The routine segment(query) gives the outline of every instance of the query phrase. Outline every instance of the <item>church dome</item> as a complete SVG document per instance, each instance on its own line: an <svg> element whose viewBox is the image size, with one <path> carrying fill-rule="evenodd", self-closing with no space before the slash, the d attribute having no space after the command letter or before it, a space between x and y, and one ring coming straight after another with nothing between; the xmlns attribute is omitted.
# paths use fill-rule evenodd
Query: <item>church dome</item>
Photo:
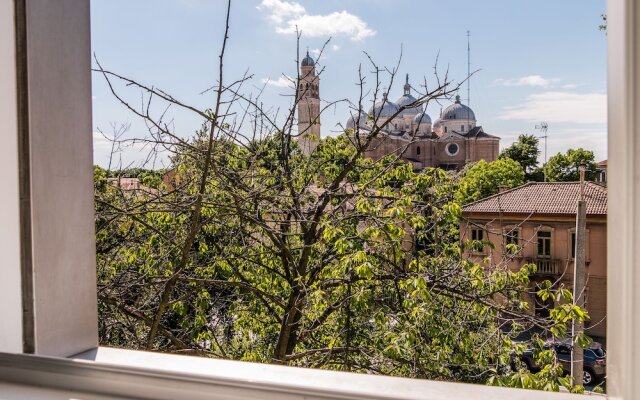
<svg viewBox="0 0 640 400"><path fill-rule="evenodd" d="M410 94L405 94L399 98L396 103L400 107L405 106L414 103L416 100L416 98ZM399 116L420 114L422 111L422 106L416 106L410 108L404 109L399 115Z"/></svg>
<svg viewBox="0 0 640 400"><path fill-rule="evenodd" d="M315 64L314 60L310 57L308 50L305 57L302 61L301 64L301 66L314 66Z"/></svg>
<svg viewBox="0 0 640 400"><path fill-rule="evenodd" d="M404 88L404 94L397 100L396 104L400 107L408 105L414 103L417 99L411 95L411 87L409 83L409 76L407 73ZM408 115L406 116L414 115L418 114L422 112L422 106L417 106L415 107L407 108L400 113L399 116L403 116Z"/></svg>
<svg viewBox="0 0 640 400"><path fill-rule="evenodd" d="M417 125L421 125L425 124L429 125L433 123L429 115L425 112L421 112L414 117L413 122Z"/></svg>
<svg viewBox="0 0 640 400"><path fill-rule="evenodd" d="M358 113L355 113L350 117L346 124L346 128L349 129L355 129L356 127L356 123L358 119ZM359 116L360 114L359 121L357 125L357 126L362 127L364 127L366 123L367 114L364 113L364 111L360 111Z"/></svg>
<svg viewBox="0 0 640 400"><path fill-rule="evenodd" d="M374 104L374 106L369 110L368 114L375 118L387 118L391 117L399 111L398 105L392 102L387 99L387 94L385 93L382 100Z"/></svg>
<svg viewBox="0 0 640 400"><path fill-rule="evenodd" d="M474 112L466 105L461 104L460 100L460 96L456 96L456 100L455 103L447 107L443 112L441 118L443 120L476 120Z"/></svg>

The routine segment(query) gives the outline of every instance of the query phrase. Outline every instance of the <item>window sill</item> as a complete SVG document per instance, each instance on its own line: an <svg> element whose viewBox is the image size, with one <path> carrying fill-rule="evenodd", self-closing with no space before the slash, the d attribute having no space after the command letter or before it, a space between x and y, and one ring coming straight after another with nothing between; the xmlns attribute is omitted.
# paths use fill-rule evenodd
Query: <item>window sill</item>
<svg viewBox="0 0 640 400"><path fill-rule="evenodd" d="M500 398L507 398L515 400L534 399L581 399L580 395L492 387L480 385L409 379L271 365L100 347L67 359L28 355L0 354L0 380L8 383L7 387L25 387L40 391L51 390L52 394L72 391L76 399L80 393L91 394L83 399L123 398L184 399L280 399L284 400L341 399L429 399L436 400L467 399L486 400Z"/></svg>

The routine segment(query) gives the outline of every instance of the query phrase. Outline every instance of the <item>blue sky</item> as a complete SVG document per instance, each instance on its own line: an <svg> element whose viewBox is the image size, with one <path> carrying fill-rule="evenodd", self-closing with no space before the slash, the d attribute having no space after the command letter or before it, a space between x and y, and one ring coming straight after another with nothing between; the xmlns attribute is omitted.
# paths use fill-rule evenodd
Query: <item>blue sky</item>
<svg viewBox="0 0 640 400"><path fill-rule="evenodd" d="M281 84L283 75L295 76L296 24L302 31L301 47L316 51L327 39L332 38L320 62L323 68L320 96L328 101L346 98L357 99L357 70L361 63L364 71L371 71L365 51L380 65L394 67L402 50L399 74L408 73L415 86L425 78L434 84L433 68L437 55L440 70L448 69L452 81L464 80L467 69L467 30L471 31L471 70L478 70L471 80L471 106L485 131L502 137L501 148L510 145L521 132L540 134L534 126L545 120L549 125L549 156L575 146L595 150L597 161L606 158L606 35L597 29L606 7L605 0L459 0L455 1L357 0L290 1L286 0L237 0L233 3L228 53L225 62L228 79L238 79L247 69L252 75L253 92L265 86L261 101L269 107L287 109L291 90ZM211 106L212 94L199 94L214 84L217 74L217 58L222 37L225 0L92 0L92 50L105 68L165 91L186 102L203 108ZM98 130L111 134L111 124L130 123L129 137L145 136L145 125L115 100L101 76L93 74L94 143L96 163L105 165L109 146ZM327 111L322 118L322 135L335 135L350 113L344 103ZM177 111L174 116L176 130L185 136L190 136L202 121ZM135 147L123 153L123 164L130 164L144 159L144 152ZM401 95L401 84L396 83L389 92L392 100ZM430 104L428 111L434 120L439 116L440 105ZM131 100L139 99L139 93L128 92ZM466 99L466 88L460 95Z"/></svg>

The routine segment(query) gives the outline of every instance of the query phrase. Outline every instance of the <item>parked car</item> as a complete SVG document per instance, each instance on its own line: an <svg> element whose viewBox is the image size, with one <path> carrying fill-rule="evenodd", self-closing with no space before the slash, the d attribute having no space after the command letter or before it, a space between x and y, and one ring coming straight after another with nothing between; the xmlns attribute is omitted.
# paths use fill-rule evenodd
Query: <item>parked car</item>
<svg viewBox="0 0 640 400"><path fill-rule="evenodd" d="M606 354L601 344L597 342L592 342L588 348L583 350L583 385L593 385L602 380L606 375ZM572 347L570 343L562 342L554 342L546 345L545 347L553 349L559 362L562 366L564 372L569 374L571 370L571 359ZM519 357L530 372L538 372L541 368L536 365L532 349L528 349Z"/></svg>

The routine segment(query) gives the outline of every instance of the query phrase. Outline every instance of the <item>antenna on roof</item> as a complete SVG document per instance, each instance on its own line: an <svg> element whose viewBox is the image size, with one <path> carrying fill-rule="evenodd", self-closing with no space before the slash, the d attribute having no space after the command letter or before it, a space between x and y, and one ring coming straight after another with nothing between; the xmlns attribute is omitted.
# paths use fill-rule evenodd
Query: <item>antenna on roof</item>
<svg viewBox="0 0 640 400"><path fill-rule="evenodd" d="M535 128L541 131L542 135L540 138L544 139L545 146L544 153L544 163L543 168L544 176L544 180L546 183L546 172L544 172L544 166L546 166L547 160L547 142L548 136L547 132L548 128L548 123L546 122L541 122L540 125L536 125Z"/></svg>

